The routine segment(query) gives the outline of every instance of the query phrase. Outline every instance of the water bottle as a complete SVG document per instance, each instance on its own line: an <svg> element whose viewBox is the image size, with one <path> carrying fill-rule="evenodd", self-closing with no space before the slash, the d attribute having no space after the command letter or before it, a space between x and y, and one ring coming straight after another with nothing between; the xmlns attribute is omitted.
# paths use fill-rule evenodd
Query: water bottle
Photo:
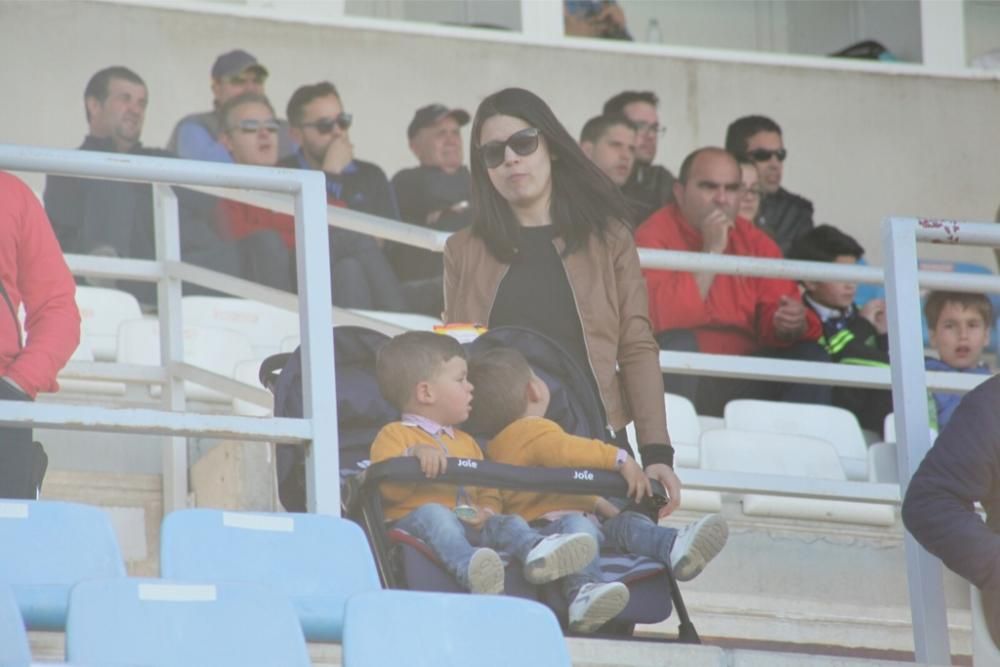
<svg viewBox="0 0 1000 667"><path fill-rule="evenodd" d="M646 30L645 41L648 43L662 43L662 32L657 18L651 17L648 22Z"/></svg>

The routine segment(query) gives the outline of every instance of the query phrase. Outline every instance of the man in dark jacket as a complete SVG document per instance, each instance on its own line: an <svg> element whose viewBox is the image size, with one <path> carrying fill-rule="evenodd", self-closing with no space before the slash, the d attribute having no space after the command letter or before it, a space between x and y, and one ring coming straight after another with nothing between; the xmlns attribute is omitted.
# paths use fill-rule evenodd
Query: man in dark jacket
<svg viewBox="0 0 1000 667"><path fill-rule="evenodd" d="M296 153L278 163L282 167L320 170L325 174L328 203L388 219L399 220L399 213L394 194L383 170L375 164L354 158L354 147L349 134L353 116L345 110L339 93L333 83L325 82L301 86L293 92L286 109L292 137L301 147ZM334 304L342 307L397 311L406 310L401 286L382 249L372 236L333 227L330 234L331 272Z"/></svg>
<svg viewBox="0 0 1000 667"><path fill-rule="evenodd" d="M1000 513L1000 382L1000 376L994 376L966 395L911 479L902 507L902 516L905 526L925 549L942 560L946 566L982 590L983 609L993 642L1000 645ZM978 500L986 511L985 523L975 511L974 504Z"/></svg>
<svg viewBox="0 0 1000 667"><path fill-rule="evenodd" d="M781 187L783 175L783 163L787 156L780 126L768 117L757 115L741 117L729 125L726 136L725 149L741 160L749 160L756 164L759 172L759 183L764 193L758 217L758 225L774 239L785 255L795 240L813 227L813 206L810 201Z"/></svg>
<svg viewBox="0 0 1000 667"><path fill-rule="evenodd" d="M63 252L147 259L155 256L152 190L148 184L54 176L48 176L44 196L45 206ZM88 82L84 95L88 134L79 149L84 150L156 157L173 157L167 152L142 146L140 140L148 98L146 85L136 73L124 67L114 66L99 71ZM239 275L239 259L234 250L228 247L207 223L203 210L209 198L192 191L179 191L181 251L185 261L235 275ZM119 286L131 292L144 304L155 304L156 284L123 282Z"/></svg>
<svg viewBox="0 0 1000 667"><path fill-rule="evenodd" d="M665 167L652 164L657 152L659 138L667 131L660 125L657 108L659 100L656 94L651 91L625 91L609 99L603 107L603 114L622 114L636 126L635 164L628 179L622 188L622 192L628 200L635 217L635 225L639 225L655 212L672 200L675 176Z"/></svg>

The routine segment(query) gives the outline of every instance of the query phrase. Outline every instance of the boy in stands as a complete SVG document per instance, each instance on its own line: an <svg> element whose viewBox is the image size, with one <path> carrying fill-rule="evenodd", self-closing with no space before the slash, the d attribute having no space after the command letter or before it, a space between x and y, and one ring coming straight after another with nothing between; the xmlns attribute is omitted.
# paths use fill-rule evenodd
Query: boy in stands
<svg viewBox="0 0 1000 667"><path fill-rule="evenodd" d="M496 434L486 447L490 460L514 465L548 467L586 467L619 471L628 484L628 496L638 503L651 494L650 482L634 459L615 445L567 434L558 424L543 417L551 400L547 384L535 375L524 357L516 350L498 347L471 360L470 376L478 388L473 403L470 422L483 432ZM718 514L709 515L679 530L656 525L650 518L638 512L619 509L606 500L593 496L513 491L503 491L504 510L520 516L539 532L588 532L599 542L607 541L621 551L649 557L670 565L678 581L687 581L698 575L723 547L729 534L725 520ZM603 584L597 557L579 572L564 577L560 583L569 605L569 628L578 632L592 632L619 614L628 603L629 593L624 583ZM579 613L584 606L591 610L589 614ZM596 515L606 519L601 525Z"/></svg>
<svg viewBox="0 0 1000 667"><path fill-rule="evenodd" d="M523 563L525 579L536 584L550 582L581 569L596 556L598 546L591 534L540 534L522 523L513 525L499 514L500 496L496 489L458 487L446 484L382 484L385 517L394 526L424 541L458 582L473 593L501 593L504 589L504 566L495 549L507 551ZM382 395L401 412L401 420L384 426L371 446L371 463L402 456L416 457L424 474L431 480L446 471L448 456L480 460L484 458L475 440L455 427L468 419L473 388L467 379L467 367L464 348L448 335L411 331L392 339L379 350L376 362L377 381Z"/></svg>
<svg viewBox="0 0 1000 667"><path fill-rule="evenodd" d="M990 300L983 294L952 292L931 292L925 302L924 311L930 335L930 344L938 353L938 358L926 358L926 369L937 371L955 371L988 375L992 372L982 360L983 349L990 343L990 328L994 315ZM936 409L937 424L930 424L939 431L943 430L961 400L961 394L932 393Z"/></svg>
<svg viewBox="0 0 1000 667"><path fill-rule="evenodd" d="M820 320L822 327L822 335L819 341L834 362L864 366L889 367L889 357L884 299L872 299L859 308L854 303L857 285L851 282L802 280L805 292L802 299L807 307L807 318ZM864 248L853 238L831 225L820 225L799 236L793 243L788 254L788 259L855 265L864 253ZM851 411L863 427L880 433L883 428L885 416L893 411L891 391L878 389L860 389L852 387L835 387L833 391L833 404Z"/></svg>

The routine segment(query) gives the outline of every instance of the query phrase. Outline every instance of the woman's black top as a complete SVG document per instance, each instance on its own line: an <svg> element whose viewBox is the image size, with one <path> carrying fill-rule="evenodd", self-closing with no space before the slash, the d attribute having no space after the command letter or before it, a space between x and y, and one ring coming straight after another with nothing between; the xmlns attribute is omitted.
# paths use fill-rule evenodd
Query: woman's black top
<svg viewBox="0 0 1000 667"><path fill-rule="evenodd" d="M553 243L555 229L551 226L521 228L521 245L514 260L499 286L488 324L490 328L502 326L519 326L539 332L557 342L590 378L593 388L597 386L587 354L582 328L573 293L562 261Z"/></svg>

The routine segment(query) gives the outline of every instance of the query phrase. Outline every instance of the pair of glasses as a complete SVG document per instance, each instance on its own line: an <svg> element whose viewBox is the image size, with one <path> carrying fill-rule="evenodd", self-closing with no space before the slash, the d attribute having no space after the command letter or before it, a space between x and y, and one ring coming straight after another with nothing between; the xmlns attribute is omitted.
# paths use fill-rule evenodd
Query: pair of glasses
<svg viewBox="0 0 1000 667"><path fill-rule="evenodd" d="M635 124L636 131L640 134L647 134L645 133L661 135L665 134L667 127L662 127L657 123L652 123L640 122Z"/></svg>
<svg viewBox="0 0 1000 667"><path fill-rule="evenodd" d="M279 129L279 123L273 119L268 120L244 119L229 131L238 130L245 134L254 134L258 132L262 129L272 134L276 134Z"/></svg>
<svg viewBox="0 0 1000 667"><path fill-rule="evenodd" d="M783 162L787 156L787 151L784 147L776 150L760 149L756 149L748 152L747 155L753 162L766 162L775 157L777 158L779 162Z"/></svg>
<svg viewBox="0 0 1000 667"><path fill-rule="evenodd" d="M747 197L751 197L758 198L763 196L763 190L757 187L747 187L742 191L742 196Z"/></svg>
<svg viewBox="0 0 1000 667"><path fill-rule="evenodd" d="M260 85L266 81L266 75L258 73L247 73L244 74L228 77L228 81L231 85L238 86L243 86L252 83Z"/></svg>
<svg viewBox="0 0 1000 667"><path fill-rule="evenodd" d="M505 161L506 147L510 147L514 153L522 157L530 155L536 151L539 145L540 131L536 128L527 128L513 134L505 141L494 141L481 145L479 149L485 166L490 170L499 166Z"/></svg>
<svg viewBox="0 0 1000 667"><path fill-rule="evenodd" d="M349 129L353 121L353 115L346 112L342 112L335 117L324 117L308 123L300 123L298 127L313 127L321 134L330 134L336 126L343 130Z"/></svg>

